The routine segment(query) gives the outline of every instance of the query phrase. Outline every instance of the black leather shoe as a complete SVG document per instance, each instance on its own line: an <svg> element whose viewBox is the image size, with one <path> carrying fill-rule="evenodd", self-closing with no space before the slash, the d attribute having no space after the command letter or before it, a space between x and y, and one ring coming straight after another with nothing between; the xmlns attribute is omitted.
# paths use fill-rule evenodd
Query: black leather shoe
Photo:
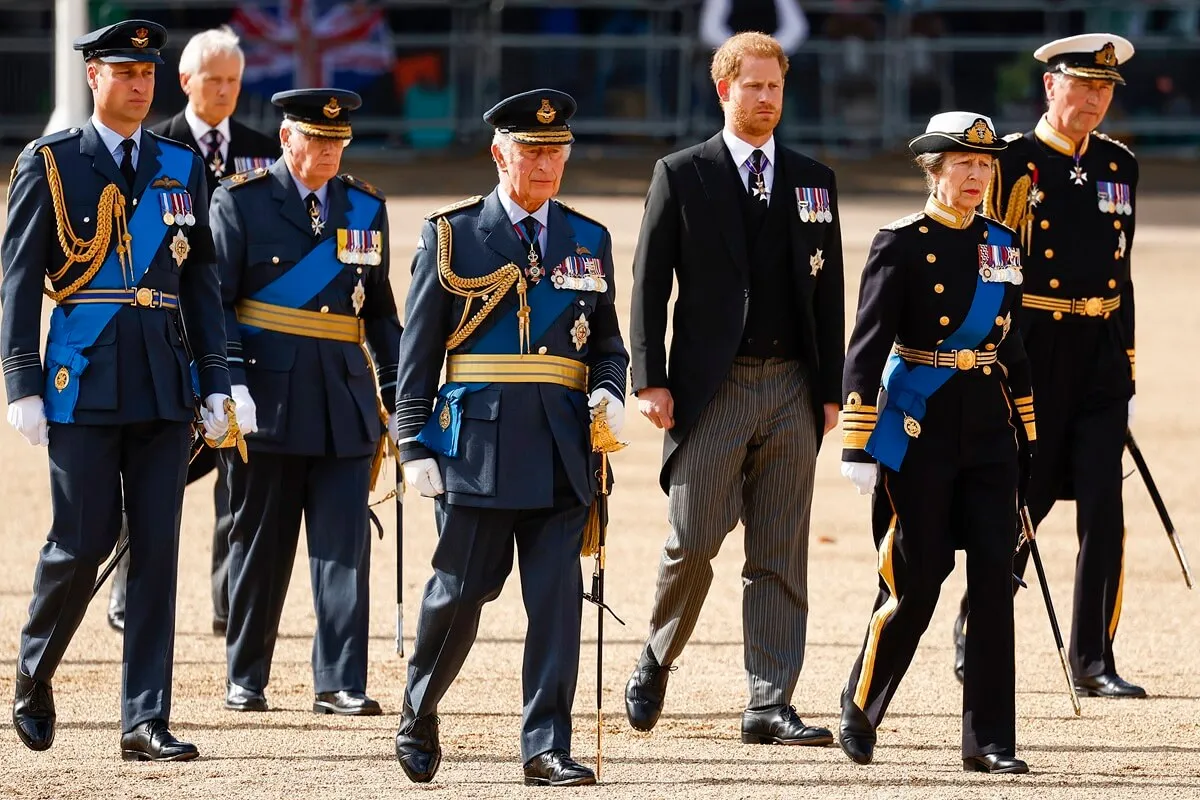
<svg viewBox="0 0 1200 800"><path fill-rule="evenodd" d="M214 635L225 637L227 633L227 619L218 618L214 617L212 621L212 631Z"/></svg>
<svg viewBox="0 0 1200 800"><path fill-rule="evenodd" d="M674 671L675 667L659 665L648 644L626 685L625 698L627 716L632 727L640 731L651 731L659 719L664 704L666 687L670 672Z"/></svg>
<svg viewBox="0 0 1200 800"><path fill-rule="evenodd" d="M953 630L954 656L954 674L960 684L964 683L965 667L965 659L966 639L965 630L967 622L967 618L961 611L955 620Z"/></svg>
<svg viewBox="0 0 1200 800"><path fill-rule="evenodd" d="M592 785L596 783L594 771L574 761L565 750L555 749L538 755L524 765L524 784L532 786L569 786Z"/></svg>
<svg viewBox="0 0 1200 800"><path fill-rule="evenodd" d="M230 682L227 687L227 694L224 705L226 709L245 712L264 712L268 710L268 705L263 692L246 688Z"/></svg>
<svg viewBox="0 0 1200 800"><path fill-rule="evenodd" d="M107 612L107 617L108 625L114 630L123 634L125 627L125 612L123 608L117 609L109 608Z"/></svg>
<svg viewBox="0 0 1200 800"><path fill-rule="evenodd" d="M21 741L30 749L36 751L46 751L54 742L56 714L50 682L36 680L17 670L12 717L14 726Z"/></svg>
<svg viewBox="0 0 1200 800"><path fill-rule="evenodd" d="M1123 698L1146 698L1147 694L1144 688L1128 682L1116 673L1087 677L1076 677L1075 682L1076 691L1081 695L1092 697Z"/></svg>
<svg viewBox="0 0 1200 800"><path fill-rule="evenodd" d="M982 772L992 774L1025 774L1029 772L1028 765L1023 761L1014 757L1001 754L987 754L963 759L963 767L965 772Z"/></svg>
<svg viewBox="0 0 1200 800"><path fill-rule="evenodd" d="M314 701L313 708L314 713L323 714L333 714L349 716L373 716L383 713L378 702L370 698L363 692L340 690L335 692L326 692L317 694Z"/></svg>
<svg viewBox="0 0 1200 800"><path fill-rule="evenodd" d="M825 746L831 744L833 740L832 734L828 729L805 725L791 705L757 710L746 709L742 717L741 742L748 744L763 744Z"/></svg>
<svg viewBox="0 0 1200 800"><path fill-rule="evenodd" d="M396 757L406 775L412 782L427 783L433 779L440 765L442 754L439 741L439 718L435 715L413 718L406 714L401 719L401 725L395 739Z"/></svg>
<svg viewBox="0 0 1200 800"><path fill-rule="evenodd" d="M198 749L192 744L178 740L170 732L165 721L157 718L140 724L121 736L121 749L123 761L186 761L199 757Z"/></svg>
<svg viewBox="0 0 1200 800"><path fill-rule="evenodd" d="M839 743L846 755L854 762L863 765L871 763L877 734L864 712L852 703L844 703L839 728Z"/></svg>

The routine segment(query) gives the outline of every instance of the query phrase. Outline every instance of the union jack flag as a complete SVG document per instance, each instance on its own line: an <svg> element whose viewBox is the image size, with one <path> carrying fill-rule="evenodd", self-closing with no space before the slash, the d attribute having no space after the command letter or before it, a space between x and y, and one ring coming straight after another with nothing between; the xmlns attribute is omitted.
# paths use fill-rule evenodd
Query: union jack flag
<svg viewBox="0 0 1200 800"><path fill-rule="evenodd" d="M229 23L241 37L246 59L243 83L248 91L269 94L286 89L334 86L352 90L392 70L394 59L390 32L384 12L362 0L339 2L335 0L279 0L279 2L250 4L236 10Z"/></svg>

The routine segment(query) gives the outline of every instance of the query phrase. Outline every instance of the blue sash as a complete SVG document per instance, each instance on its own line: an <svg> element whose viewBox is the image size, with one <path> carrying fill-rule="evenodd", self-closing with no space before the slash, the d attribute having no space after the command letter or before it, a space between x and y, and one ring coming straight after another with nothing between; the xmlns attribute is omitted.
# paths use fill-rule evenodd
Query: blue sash
<svg viewBox="0 0 1200 800"><path fill-rule="evenodd" d="M893 352L886 363L882 384L887 393L886 405L880 410L875 429L867 443L865 450L880 463L893 470L899 470L906 454L910 439L903 428L906 415L918 421L924 418L927 400L953 376L956 370L949 367L911 366ZM986 282L978 275L975 293L969 310L961 325L939 345L938 350L944 352L962 349L974 349L990 333L1005 295L1005 283ZM1010 231L988 222L988 244L1004 246L1011 245L1012 237Z"/></svg>
<svg viewBox="0 0 1200 800"><path fill-rule="evenodd" d="M337 236L324 239L289 270L253 294L248 298L256 301L294 309L300 308L317 296L346 266L336 259ZM347 187L348 208L346 227L352 229L366 229L376 217L382 202L372 195ZM242 334L249 335L260 333L262 329L254 326L239 324Z"/></svg>
<svg viewBox="0 0 1200 800"><path fill-rule="evenodd" d="M419 442L435 452L448 457L456 457L462 416L462 400L465 395L486 387L487 383L448 383L441 387L430 418L416 438ZM549 278L544 278L526 292L527 302L530 308L530 342L537 342L577 298L576 290L556 289ZM515 304L508 312L498 319L479 337L457 349L461 352L487 355L498 354L516 354L520 342L518 308ZM577 243L598 254L603 243L605 231L603 227L589 220L572 214L570 218ZM449 424L443 428L443 410L448 410Z"/></svg>
<svg viewBox="0 0 1200 800"><path fill-rule="evenodd" d="M82 352L93 345L121 308L121 303L89 303L75 306L68 316L59 305L51 313L46 352L46 387L43 393L47 420L57 423L72 423L79 394L79 381L89 362ZM159 168L147 189L141 195L128 222L131 244L132 282L136 286L144 276L170 230L161 217L159 196L166 190L153 187L160 177L190 176L194 154L190 149L158 140ZM118 242L113 241L106 259L87 287L98 289L125 289L117 251ZM64 382L57 373L64 367L69 376Z"/></svg>

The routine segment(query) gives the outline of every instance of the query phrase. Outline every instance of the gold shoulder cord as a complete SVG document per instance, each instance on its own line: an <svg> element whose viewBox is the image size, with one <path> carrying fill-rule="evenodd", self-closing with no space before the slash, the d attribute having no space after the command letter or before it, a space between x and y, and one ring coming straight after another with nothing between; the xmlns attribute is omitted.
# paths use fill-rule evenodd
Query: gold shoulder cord
<svg viewBox="0 0 1200 800"><path fill-rule="evenodd" d="M451 268L452 240L452 227L444 216L437 219L438 247L437 259L439 280L444 289L451 294L465 299L463 314L455 330L446 341L446 350L452 350L465 341L492 312L512 287L516 285L520 302L519 317L519 353L529 353L529 335L530 310L526 300L527 284L521 269L511 262L488 274L473 278L464 278L454 273ZM471 317L471 309L475 299L485 298L482 307Z"/></svg>
<svg viewBox="0 0 1200 800"><path fill-rule="evenodd" d="M82 275L62 290L43 287L44 293L56 302L60 302L88 283L100 269L107 254L115 221L119 237L117 251L123 276L132 271L131 252L131 240L125 216L125 198L115 184L108 184L102 192L96 210L97 234L90 240L83 240L73 232L66 209L60 175L53 155L47 146L40 150L45 162L45 169L54 208L58 240L66 260L61 268L48 274L51 282L61 279L73 264L91 261Z"/></svg>

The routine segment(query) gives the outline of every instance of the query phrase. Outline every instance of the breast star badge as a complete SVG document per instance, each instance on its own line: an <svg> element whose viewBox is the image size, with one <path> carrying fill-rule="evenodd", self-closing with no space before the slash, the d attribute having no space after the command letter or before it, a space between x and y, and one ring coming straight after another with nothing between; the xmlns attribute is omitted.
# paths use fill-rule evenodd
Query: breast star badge
<svg viewBox="0 0 1200 800"><path fill-rule="evenodd" d="M182 229L176 231L176 233L170 243L169 248L178 267L182 267L184 261L190 253L190 243L184 234Z"/></svg>
<svg viewBox="0 0 1200 800"><path fill-rule="evenodd" d="M577 351L580 351L585 346L590 335L590 325L585 315L581 313L577 320L573 324L571 331L572 340Z"/></svg>
<svg viewBox="0 0 1200 800"><path fill-rule="evenodd" d="M1076 185L1084 185L1084 183L1087 179L1087 174L1080 165L1076 165L1072 169L1070 177Z"/></svg>
<svg viewBox="0 0 1200 800"><path fill-rule="evenodd" d="M823 252L821 249L817 249L815 253L810 257L811 275L816 277L824 265Z"/></svg>
<svg viewBox="0 0 1200 800"><path fill-rule="evenodd" d="M351 299L355 315L359 314L365 302L365 288L361 278L357 283L351 295Z"/></svg>

